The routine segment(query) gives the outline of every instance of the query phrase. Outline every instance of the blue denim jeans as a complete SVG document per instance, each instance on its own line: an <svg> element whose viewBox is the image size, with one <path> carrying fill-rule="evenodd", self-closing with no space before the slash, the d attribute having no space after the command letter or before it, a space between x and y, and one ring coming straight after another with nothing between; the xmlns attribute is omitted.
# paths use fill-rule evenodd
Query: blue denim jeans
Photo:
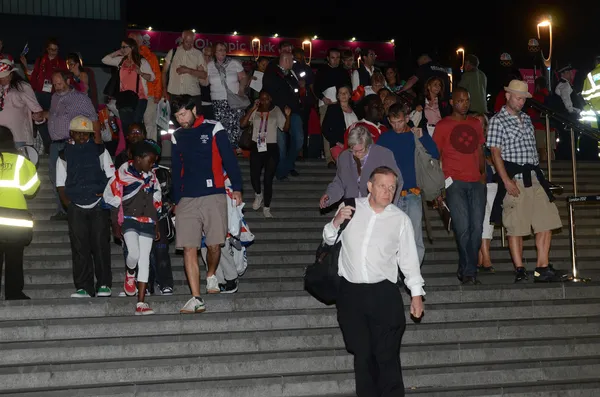
<svg viewBox="0 0 600 397"><path fill-rule="evenodd" d="M56 166L60 151L64 150L66 143L64 142L54 142L50 144L49 161L49 176L53 190L57 206L57 213L66 213L66 210L64 208L60 199L56 185Z"/></svg>
<svg viewBox="0 0 600 397"><path fill-rule="evenodd" d="M295 169L295 162L299 152L303 148L304 134L302 123L302 119L300 115L292 112L290 119L289 138L289 143L285 132L278 130L278 136L277 141L280 154L280 158L276 173L276 177L279 179L286 177L291 170Z"/></svg>
<svg viewBox="0 0 600 397"><path fill-rule="evenodd" d="M421 196L410 193L406 196L400 197L397 206L409 216L414 230L414 236L420 265L422 264L424 256L425 249L423 240L422 223L423 210Z"/></svg>
<svg viewBox="0 0 600 397"><path fill-rule="evenodd" d="M477 277L478 254L481 246L481 240L486 201L486 186L478 182L466 182L454 180L450 187L446 188L446 201L450 211L452 221L451 222L458 248L459 256L458 274L463 277Z"/></svg>

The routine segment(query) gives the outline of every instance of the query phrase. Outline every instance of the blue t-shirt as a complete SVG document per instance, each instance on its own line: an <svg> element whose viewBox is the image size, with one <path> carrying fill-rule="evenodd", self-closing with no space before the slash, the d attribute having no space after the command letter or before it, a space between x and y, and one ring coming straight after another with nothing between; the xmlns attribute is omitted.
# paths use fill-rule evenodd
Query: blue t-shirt
<svg viewBox="0 0 600 397"><path fill-rule="evenodd" d="M377 144L387 148L392 151L403 178L403 190L407 190L418 187L417 184L415 166L415 138L413 132L397 133L393 130L383 133L378 139ZM419 140L423 145L427 151L433 158L438 159L439 153L436 144L428 133L424 131L423 135Z"/></svg>

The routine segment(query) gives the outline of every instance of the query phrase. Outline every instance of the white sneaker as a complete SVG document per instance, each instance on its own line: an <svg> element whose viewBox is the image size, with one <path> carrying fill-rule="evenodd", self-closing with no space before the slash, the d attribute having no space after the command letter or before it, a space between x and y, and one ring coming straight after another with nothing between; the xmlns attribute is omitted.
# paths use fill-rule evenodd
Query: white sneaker
<svg viewBox="0 0 600 397"><path fill-rule="evenodd" d="M202 298L199 298L193 297L180 309L180 313L185 314L203 313L206 309L205 304Z"/></svg>
<svg viewBox="0 0 600 397"><path fill-rule="evenodd" d="M255 199L252 206L253 210L258 210L262 206L263 200L263 195L261 194L255 194Z"/></svg>
<svg viewBox="0 0 600 397"><path fill-rule="evenodd" d="M263 210L263 214L265 218L273 218L273 216L270 210L270 207L264 207Z"/></svg>
<svg viewBox="0 0 600 397"><path fill-rule="evenodd" d="M218 284L218 280L216 276L217 275L213 275L207 278L207 293L210 294L216 294L220 293L220 289Z"/></svg>

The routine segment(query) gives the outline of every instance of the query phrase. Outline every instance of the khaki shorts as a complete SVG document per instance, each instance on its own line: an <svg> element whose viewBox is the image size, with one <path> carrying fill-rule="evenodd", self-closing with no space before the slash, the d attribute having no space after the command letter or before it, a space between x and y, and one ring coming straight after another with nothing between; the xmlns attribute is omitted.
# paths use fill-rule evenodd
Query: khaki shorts
<svg viewBox="0 0 600 397"><path fill-rule="evenodd" d="M223 245L228 231L227 200L225 194L215 194L207 196L194 198L183 197L179 202L176 208L176 217L175 221L176 235L176 248L200 248L203 234L205 235L205 244L208 246Z"/></svg>
<svg viewBox="0 0 600 397"><path fill-rule="evenodd" d="M507 236L529 236L532 228L534 233L536 233L557 229L563 227L558 210L555 204L550 202L545 191L534 176L532 176L532 187L525 188L522 180L517 180L517 185L520 191L519 197L512 196L507 193L503 201L503 224L507 231Z"/></svg>
<svg viewBox="0 0 600 397"><path fill-rule="evenodd" d="M547 147L546 142L546 130L535 130L535 134L536 146L537 149L544 149L544 151ZM550 147L553 151L556 147L556 132L552 130L550 132Z"/></svg>

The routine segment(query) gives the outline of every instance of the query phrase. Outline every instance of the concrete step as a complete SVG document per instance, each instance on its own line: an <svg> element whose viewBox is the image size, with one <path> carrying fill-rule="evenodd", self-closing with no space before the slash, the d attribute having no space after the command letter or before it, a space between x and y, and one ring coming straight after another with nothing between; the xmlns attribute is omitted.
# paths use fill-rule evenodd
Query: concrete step
<svg viewBox="0 0 600 397"><path fill-rule="evenodd" d="M182 383L193 379L218 380L288 375L311 375L317 372L327 373L333 370L348 374L352 368L352 359L347 353L337 350L314 350L308 351L259 354L254 353L238 354L238 365L230 365L228 356L208 356L171 359L167 362L153 358L148 360L106 361L100 363L78 363L34 366L27 374L19 367L0 369L0 383L5 391L26 388L80 387L83 378L89 386L108 384L144 382L151 378L154 382L177 382L176 390L182 388ZM575 355L561 358L540 359L509 362L495 361L482 366L482 362L444 366L404 366L404 383L407 388L437 388L474 386L486 384L529 382L533 380L590 380L600 371L600 358L594 357L579 359ZM352 389L339 391L349 393Z"/></svg>
<svg viewBox="0 0 600 397"><path fill-rule="evenodd" d="M78 397L82 396L103 397L162 397L166 396L181 397L228 397L232 396L263 397L293 397L307 396L308 391L312 397L355 397L352 374L347 372L331 372L322 374L270 376L270 377L221 380L177 380L173 382L142 382L135 384L124 384L117 386L91 387L80 387L57 391L47 389L36 392L12 393L1 393L7 397ZM433 397L500 397L504 396L515 397L595 397L600 390L600 383L595 379L577 379L575 383L559 378L555 380L547 380L543 384L539 382L497 383L489 383L484 386L479 385L436 388L413 388L405 390L408 396Z"/></svg>
<svg viewBox="0 0 600 397"><path fill-rule="evenodd" d="M464 302L433 304L427 306L426 321L440 321L444 319L451 321L466 320L476 318L485 320L508 318L535 318L553 316L586 316L600 314L600 299L586 297L548 300L519 301L519 311L515 310L514 301L498 302ZM80 299L66 298L28 301L10 301L0 302L0 321L31 319L124 316L133 315L135 307L135 298L98 298ZM282 292L240 293L232 295L204 295L208 310L215 312L228 312L287 310L300 310L324 307L304 291L280 291ZM187 299L177 296L153 296L147 300L158 314L177 314ZM408 297L403 297L408 306Z"/></svg>

